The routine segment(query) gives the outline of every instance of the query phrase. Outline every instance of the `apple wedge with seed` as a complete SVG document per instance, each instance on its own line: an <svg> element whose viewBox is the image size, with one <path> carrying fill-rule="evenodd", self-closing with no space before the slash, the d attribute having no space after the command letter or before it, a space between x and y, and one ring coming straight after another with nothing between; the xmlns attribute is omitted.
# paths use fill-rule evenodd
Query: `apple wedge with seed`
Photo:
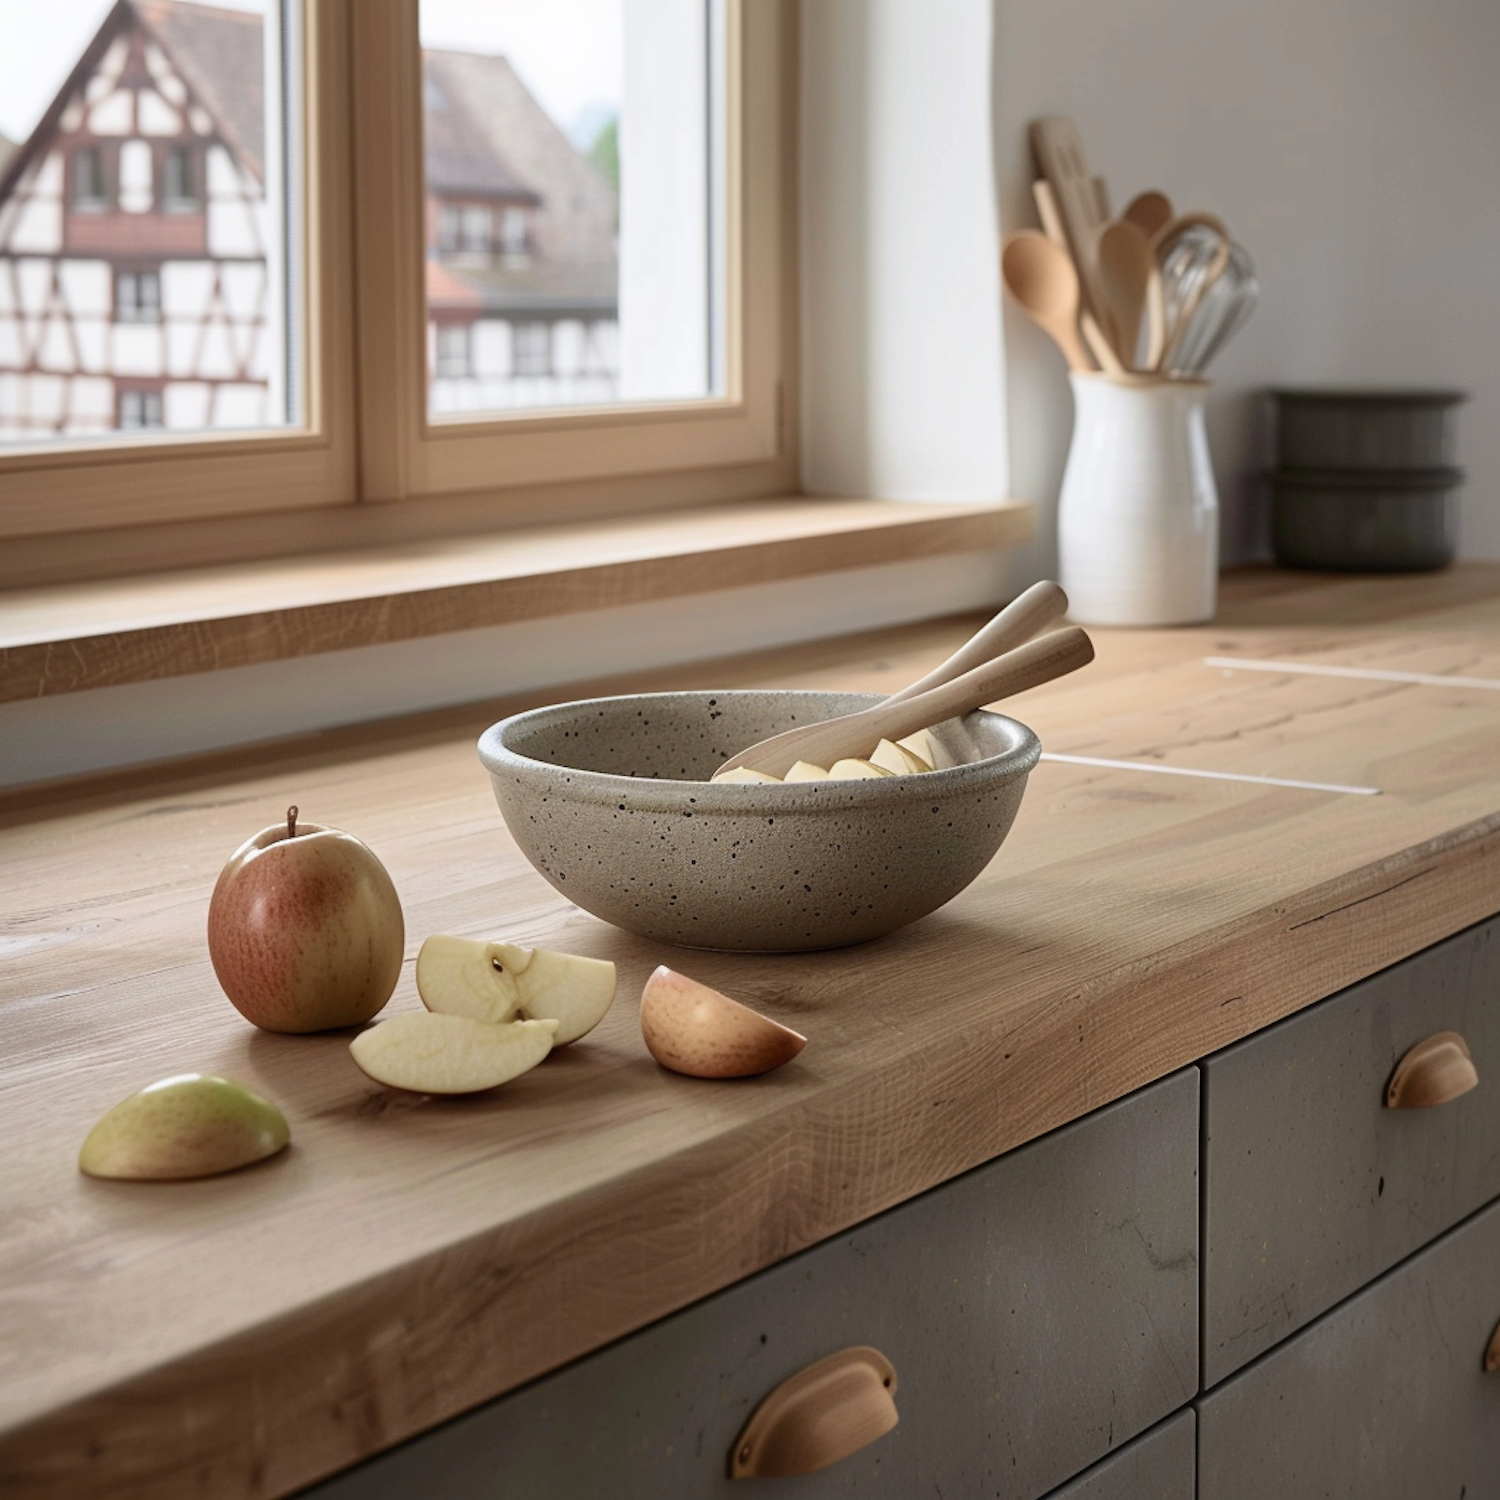
<svg viewBox="0 0 1500 1500"><path fill-rule="evenodd" d="M425 939L417 959L415 984L428 1011L498 1024L515 1018L556 1021L555 1046L578 1040L597 1025L611 1006L616 988L616 971L613 962L513 944L437 934Z"/></svg>
<svg viewBox="0 0 1500 1500"><path fill-rule="evenodd" d="M356 1036L350 1043L350 1053L361 1070L381 1084L425 1094L468 1094L496 1088L538 1065L550 1052L558 1023L550 1020L528 1020L494 1023L466 1017L425 1012L408 1012L388 1018Z"/></svg>

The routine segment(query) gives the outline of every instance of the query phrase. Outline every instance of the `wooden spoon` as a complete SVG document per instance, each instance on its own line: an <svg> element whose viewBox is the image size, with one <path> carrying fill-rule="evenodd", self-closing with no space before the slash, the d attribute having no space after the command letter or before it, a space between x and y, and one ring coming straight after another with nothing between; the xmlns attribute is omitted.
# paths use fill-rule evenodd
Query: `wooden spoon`
<svg viewBox="0 0 1500 1500"><path fill-rule="evenodd" d="M1078 321L1080 333L1098 368L1115 375L1123 375L1125 368L1087 307L1080 306ZM1045 179L1039 179L1033 185L1033 195L1045 235L1063 249L1067 251L1067 240L1051 186Z"/></svg>
<svg viewBox="0 0 1500 1500"><path fill-rule="evenodd" d="M1031 318L1055 339L1072 371L1089 371L1094 366L1078 335L1080 290L1077 272L1066 250L1035 230L1019 230L1006 235L1002 252L1002 273L1007 289Z"/></svg>
<svg viewBox="0 0 1500 1500"><path fill-rule="evenodd" d="M1122 220L1134 223L1146 234L1148 241L1176 216L1170 200L1162 191L1148 190L1136 195L1126 207L1120 216Z"/></svg>
<svg viewBox="0 0 1500 1500"><path fill-rule="evenodd" d="M1105 225L1098 239L1097 254L1100 287L1105 300L1105 328L1115 351L1125 365L1132 369L1141 368L1139 361L1140 330L1147 304L1152 276L1156 272L1159 291L1159 274L1149 240L1143 231L1132 221L1118 220Z"/></svg>
<svg viewBox="0 0 1500 1500"><path fill-rule="evenodd" d="M881 739L896 739L1054 679L1086 665L1095 655L1087 634L1078 626L1068 626L1038 638L936 687L896 702L884 701L868 709L826 721L796 727L747 748L724 762L716 775L744 765L772 776L783 776L800 759L827 766L842 758L867 756Z"/></svg>
<svg viewBox="0 0 1500 1500"><path fill-rule="evenodd" d="M887 704L903 701L953 679L1024 643L1044 627L1063 616L1069 606L1066 594L1056 582L1044 580L1031 586L1000 611L945 661L924 676L886 699Z"/></svg>

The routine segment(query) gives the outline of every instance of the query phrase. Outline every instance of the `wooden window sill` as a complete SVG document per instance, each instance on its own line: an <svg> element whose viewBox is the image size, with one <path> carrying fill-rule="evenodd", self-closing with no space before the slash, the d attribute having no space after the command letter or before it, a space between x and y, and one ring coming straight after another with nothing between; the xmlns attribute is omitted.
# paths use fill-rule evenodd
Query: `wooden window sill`
<svg viewBox="0 0 1500 1500"><path fill-rule="evenodd" d="M798 497L733 503L691 510L141 575L122 579L0 592L0 702L12 702L505 624L949 554L1004 548L1032 537L1035 511L1028 503L948 504Z"/></svg>

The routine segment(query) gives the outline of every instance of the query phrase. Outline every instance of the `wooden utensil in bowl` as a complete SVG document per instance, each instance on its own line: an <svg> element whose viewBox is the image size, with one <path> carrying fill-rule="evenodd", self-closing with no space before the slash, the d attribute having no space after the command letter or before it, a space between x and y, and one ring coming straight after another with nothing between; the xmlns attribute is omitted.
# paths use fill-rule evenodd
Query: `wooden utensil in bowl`
<svg viewBox="0 0 1500 1500"><path fill-rule="evenodd" d="M867 756L881 739L898 739L1079 669L1093 659L1092 643L1080 627L1070 625L1025 644L930 690L821 723L801 725L753 745L729 758L717 769L716 776L741 766L782 778L799 759L826 766L842 758Z"/></svg>

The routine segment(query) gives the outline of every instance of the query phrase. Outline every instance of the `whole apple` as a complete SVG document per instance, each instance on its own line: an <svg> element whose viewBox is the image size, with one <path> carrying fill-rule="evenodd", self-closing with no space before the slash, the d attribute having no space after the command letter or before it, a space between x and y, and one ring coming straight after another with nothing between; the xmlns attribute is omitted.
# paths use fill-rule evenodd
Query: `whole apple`
<svg viewBox="0 0 1500 1500"><path fill-rule="evenodd" d="M396 985L404 953L404 921L398 896L387 870L364 843L345 832L298 821L298 808L291 807L285 823L266 828L240 846L223 870L213 892L208 915L208 947L216 975L232 1003L250 1022L269 1031L303 1033L365 1023L387 1003Z"/></svg>

